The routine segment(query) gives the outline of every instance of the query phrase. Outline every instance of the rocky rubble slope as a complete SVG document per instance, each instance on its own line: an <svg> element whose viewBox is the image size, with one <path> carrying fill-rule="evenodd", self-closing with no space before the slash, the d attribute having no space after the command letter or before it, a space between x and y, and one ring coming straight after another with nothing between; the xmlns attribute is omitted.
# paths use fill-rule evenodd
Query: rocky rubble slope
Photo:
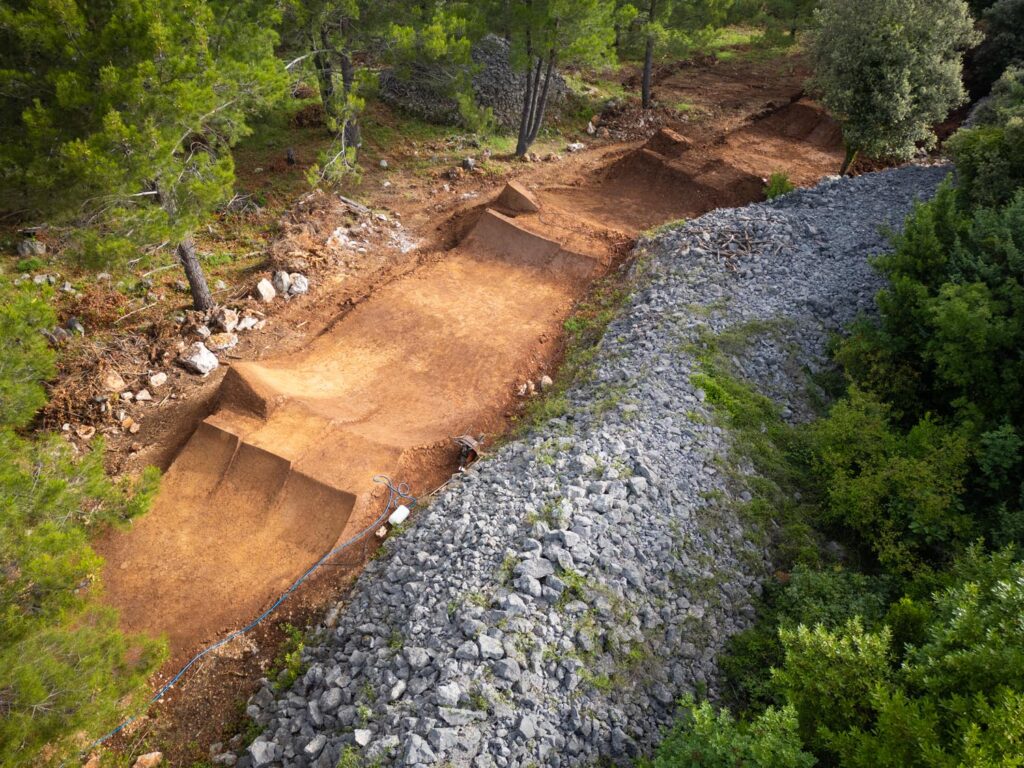
<svg viewBox="0 0 1024 768"><path fill-rule="evenodd" d="M827 336L871 306L879 281L867 258L885 247L881 225L899 225L915 199L931 196L948 169L909 167L850 180L832 180L766 204L713 212L684 226L666 229L637 245L646 273L632 300L605 335L592 379L569 390L570 411L476 465L429 507L360 577L349 602L335 611L306 652L309 670L289 689L275 694L268 684L253 697L248 711L265 730L237 764L334 767L346 749L382 763L464 766L584 765L606 758L623 763L651 749L685 691L717 692L716 657L728 637L753 621L752 603L766 569L765 555L732 509L745 492L729 479L728 436L714 423L712 410L691 380L699 365L685 349L700 335L768 320L778 331L753 340L735 368L781 401L788 416L800 418L803 369L820 366Z"/></svg>
<svg viewBox="0 0 1024 768"><path fill-rule="evenodd" d="M460 124L462 120L458 104L451 91L460 74L451 67L442 63L412 64L400 71L386 70L380 74L380 96L387 103L428 121L443 124ZM488 35L476 44L471 52L474 69L471 76L472 90L477 106L491 109L497 125L506 130L518 129L525 92L524 75L512 67L510 44L496 35ZM568 87L563 77L556 72L550 87L549 107L556 108L568 95Z"/></svg>

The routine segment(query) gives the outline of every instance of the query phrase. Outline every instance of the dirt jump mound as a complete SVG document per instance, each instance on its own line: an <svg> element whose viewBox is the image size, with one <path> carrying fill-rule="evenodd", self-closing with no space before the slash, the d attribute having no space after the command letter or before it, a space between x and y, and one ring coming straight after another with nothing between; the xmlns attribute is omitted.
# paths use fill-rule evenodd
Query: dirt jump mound
<svg viewBox="0 0 1024 768"><path fill-rule="evenodd" d="M461 245L438 260L385 287L333 325L296 358L234 364L222 382L217 409L198 428L167 472L154 508L126 533L113 533L98 544L107 561L107 600L119 608L125 629L167 635L177 656L238 627L261 611L315 560L377 518L385 499L372 477L380 473L411 484L414 493L423 493L450 473L457 453L452 436L500 432L517 383L526 372L548 365L562 324L573 303L607 260L563 248L559 243L520 226L517 220L488 208ZM502 199L529 199L528 191L511 189Z"/></svg>
<svg viewBox="0 0 1024 768"><path fill-rule="evenodd" d="M686 125L662 128L643 145L615 160L588 186L553 189L541 197L546 207L575 212L596 225L611 227L629 234L669 221L697 216L718 207L735 207L761 200L768 175L784 171L796 185L809 185L840 166L843 156L841 130L814 101L795 97L780 107L773 107L747 120L735 129L699 142L686 135Z"/></svg>
<svg viewBox="0 0 1024 768"><path fill-rule="evenodd" d="M437 485L456 467L455 435L503 432L518 383L553 362L564 322L573 305L637 233L656 224L761 199L766 176L784 170L796 184L811 184L840 164L842 151L836 127L814 103L798 99L710 140L694 141L681 126L664 130L575 185L532 188L513 182L489 205L469 212L468 231L457 246L384 287L328 326L301 354L282 359L235 363L223 380L216 409L195 431L166 474L153 509L126 532L113 532L96 544L106 561L106 600L119 609L125 630L167 635L176 660L256 617L300 574L337 544L369 525L383 509L386 491L372 481L378 473L408 483L417 496Z"/></svg>

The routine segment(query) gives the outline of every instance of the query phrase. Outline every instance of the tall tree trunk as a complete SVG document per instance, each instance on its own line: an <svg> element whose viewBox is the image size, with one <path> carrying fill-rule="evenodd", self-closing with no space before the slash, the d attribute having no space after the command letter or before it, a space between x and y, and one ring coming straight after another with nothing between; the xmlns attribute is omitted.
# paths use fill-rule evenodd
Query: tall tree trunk
<svg viewBox="0 0 1024 768"><path fill-rule="evenodd" d="M319 37L314 33L311 43L314 51L313 61L318 83L322 104L328 124L329 131L336 132L340 129L338 112L335 100L335 91L333 75L333 68L328 54L326 50L326 37L321 33Z"/></svg>
<svg viewBox="0 0 1024 768"><path fill-rule="evenodd" d="M653 32L648 30L645 49L644 66L642 77L642 109L649 109L651 106L651 90L653 74L653 63L655 43L655 38ZM656 11L656 0L651 0L648 15L648 26L654 23Z"/></svg>
<svg viewBox="0 0 1024 768"><path fill-rule="evenodd" d="M195 244L191 236L187 236L177 245L176 255L183 268L190 287L194 308L199 311L208 311L214 307L213 299L197 255Z"/></svg>
<svg viewBox="0 0 1024 768"><path fill-rule="evenodd" d="M516 157L524 157L530 145L529 134L532 122L535 103L536 84L534 83L532 42L529 32L527 32L526 41L527 65L524 77L525 91L517 142Z"/></svg>
<svg viewBox="0 0 1024 768"><path fill-rule="evenodd" d="M846 150L846 154L840 171L840 175L843 176L847 175L856 161L859 151L856 147L847 146Z"/></svg>
<svg viewBox="0 0 1024 768"><path fill-rule="evenodd" d="M529 131L534 99L533 96L533 88L532 67L525 72L525 89L523 105L522 109L516 149L515 153L517 157L524 157L529 148Z"/></svg>
<svg viewBox="0 0 1024 768"><path fill-rule="evenodd" d="M549 56L544 81L543 88L540 92L534 117L534 121L530 131L529 139L531 144L536 140L543 122L549 91L549 87L552 79L555 64L556 54L554 48L549 52Z"/></svg>
<svg viewBox="0 0 1024 768"><path fill-rule="evenodd" d="M344 93L347 101L354 87L355 75L355 68L349 52L343 52L339 55ZM361 135L358 120L358 116L354 113L350 114L346 113L345 126L345 142L347 146L357 149L361 146Z"/></svg>
<svg viewBox="0 0 1024 768"><path fill-rule="evenodd" d="M649 33L646 43L642 81L642 109L651 109L651 93L653 62L654 46L654 36Z"/></svg>

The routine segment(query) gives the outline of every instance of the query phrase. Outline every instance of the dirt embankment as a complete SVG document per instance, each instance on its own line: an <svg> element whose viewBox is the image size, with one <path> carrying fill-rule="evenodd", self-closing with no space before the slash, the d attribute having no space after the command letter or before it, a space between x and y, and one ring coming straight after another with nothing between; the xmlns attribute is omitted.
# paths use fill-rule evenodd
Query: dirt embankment
<svg viewBox="0 0 1024 768"><path fill-rule="evenodd" d="M461 212L456 247L437 251L328 324L303 351L276 358L234 363L221 383L212 408L170 465L154 508L128 531L109 534L97 547L106 560L106 599L120 611L125 630L168 635L175 663L258 615L309 565L376 517L385 499L372 476L383 473L410 484L415 495L432 489L457 467L453 435L501 434L516 407L518 385L555 364L563 323L593 280L606 272L640 231L664 222L761 199L765 176L784 169L797 184L810 184L835 170L843 157L836 125L792 86L779 106L753 100L748 119L727 131L690 130L683 122L661 131L644 145L618 145L571 163L535 166L499 197Z"/></svg>

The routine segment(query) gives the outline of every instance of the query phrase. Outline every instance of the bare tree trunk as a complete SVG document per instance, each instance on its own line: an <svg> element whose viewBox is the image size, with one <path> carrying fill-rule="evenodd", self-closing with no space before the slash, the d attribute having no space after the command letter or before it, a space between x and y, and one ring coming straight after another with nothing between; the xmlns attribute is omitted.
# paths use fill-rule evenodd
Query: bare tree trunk
<svg viewBox="0 0 1024 768"><path fill-rule="evenodd" d="M176 249L176 255L183 268L190 287L194 308L199 311L208 311L214 307L213 299L197 255L195 244L191 236L186 236L178 245Z"/></svg>
<svg viewBox="0 0 1024 768"><path fill-rule="evenodd" d="M516 152L515 153L517 157L523 157L526 153L529 147L528 136L533 101L532 86L532 66L526 70L524 77L525 83L525 91L518 136Z"/></svg>
<svg viewBox="0 0 1024 768"><path fill-rule="evenodd" d="M516 157L524 157L530 145L529 134L534 114L537 85L538 86L540 61L538 61L536 79L533 74L533 54L532 41L529 31L527 31L526 40L527 67L525 73L525 90L516 150Z"/></svg>
<svg viewBox="0 0 1024 768"><path fill-rule="evenodd" d="M644 63L644 68L642 78L642 108L647 109L651 108L651 93L653 62L654 44L653 35L648 35L646 43Z"/></svg>
<svg viewBox="0 0 1024 768"><path fill-rule="evenodd" d="M549 88L553 75L556 55L553 48L549 53L549 58L544 80L543 88L538 97L538 102L535 113L534 122L531 128L529 138L530 143L536 140L543 122L549 92Z"/></svg>
<svg viewBox="0 0 1024 768"><path fill-rule="evenodd" d="M350 54L346 52L339 53L344 93L347 99L351 94L354 86L355 70ZM345 134L345 142L347 146L358 149L361 145L361 137L357 114L346 114L344 130Z"/></svg>
<svg viewBox="0 0 1024 768"><path fill-rule="evenodd" d="M316 74L322 103L330 132L336 132L340 129L339 122L339 117L335 100L335 91L333 75L333 69L329 56L326 51L326 36L321 31L319 41L315 33L312 37L311 44L315 53L313 57L314 67Z"/></svg>
<svg viewBox="0 0 1024 768"><path fill-rule="evenodd" d="M853 147L847 146L846 153L842 166L840 170L840 175L843 176L847 175L856 161L859 152L860 151Z"/></svg>
<svg viewBox="0 0 1024 768"><path fill-rule="evenodd" d="M653 32L648 31L645 48L644 67L642 77L642 109L649 109L651 106L651 90L653 74L653 64L655 41ZM655 19L656 9L656 0L651 0L648 15L648 25L653 24Z"/></svg>

